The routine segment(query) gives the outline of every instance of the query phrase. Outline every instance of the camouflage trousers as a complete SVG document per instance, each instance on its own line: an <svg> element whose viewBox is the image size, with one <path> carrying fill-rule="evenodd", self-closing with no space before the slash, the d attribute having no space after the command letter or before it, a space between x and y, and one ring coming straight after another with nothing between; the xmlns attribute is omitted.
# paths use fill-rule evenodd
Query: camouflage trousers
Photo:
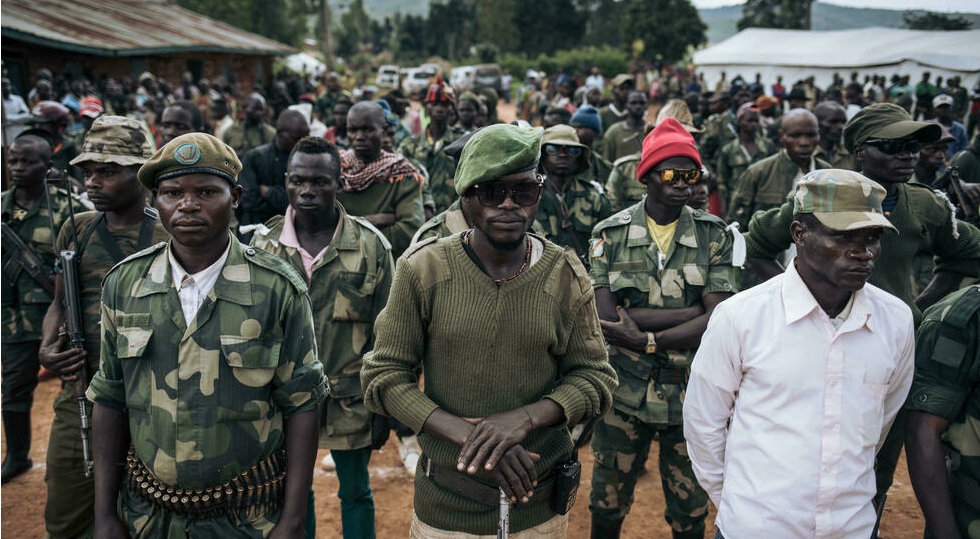
<svg viewBox="0 0 980 539"><path fill-rule="evenodd" d="M637 478L644 467L655 435L659 437L659 468L665 500L665 519L674 532L703 533L708 509L708 495L699 485L692 470L681 425L653 425L640 421L635 417L613 409L596 424L591 447L595 460L593 472L589 507L593 520L614 523L622 522L631 509Z"/></svg>
<svg viewBox="0 0 980 539"><path fill-rule="evenodd" d="M48 539L81 539L91 537L94 520L94 479L85 477L83 470L83 454L79 428L80 422L77 402L73 394L73 385L69 384L55 398L53 406L54 412L47 448L45 480L47 488L47 497L44 513L45 525Z"/></svg>

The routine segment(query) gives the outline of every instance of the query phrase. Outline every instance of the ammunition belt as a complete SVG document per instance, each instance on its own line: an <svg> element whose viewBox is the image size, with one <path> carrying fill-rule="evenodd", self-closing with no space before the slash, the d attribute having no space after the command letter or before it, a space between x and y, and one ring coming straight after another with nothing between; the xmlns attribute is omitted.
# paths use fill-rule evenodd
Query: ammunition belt
<svg viewBox="0 0 980 539"><path fill-rule="evenodd" d="M152 506L193 519L204 519L227 515L246 520L252 520L281 509L284 491L286 461L284 449L276 452L220 485L203 488L191 489L164 483L150 471L131 447L127 455L128 487L130 492Z"/></svg>

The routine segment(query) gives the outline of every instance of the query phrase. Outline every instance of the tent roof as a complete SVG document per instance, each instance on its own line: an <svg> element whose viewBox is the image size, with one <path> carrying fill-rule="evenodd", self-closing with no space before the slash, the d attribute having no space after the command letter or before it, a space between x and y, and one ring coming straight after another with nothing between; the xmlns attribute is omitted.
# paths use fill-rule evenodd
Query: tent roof
<svg viewBox="0 0 980 539"><path fill-rule="evenodd" d="M281 55L296 52L293 48L283 44L220 22L195 12L164 1L116 0L3 0L2 34L4 38L12 38L53 48L102 56L139 56L164 53L189 52L213 52L264 55Z"/></svg>
<svg viewBox="0 0 980 539"><path fill-rule="evenodd" d="M980 30L954 31L927 31L874 27L836 31L817 31L770 29L747 29L716 45L695 53L693 62L698 65L763 65L802 66L818 68L854 68L890 65L908 61L914 61L927 66L955 71L980 71Z"/></svg>

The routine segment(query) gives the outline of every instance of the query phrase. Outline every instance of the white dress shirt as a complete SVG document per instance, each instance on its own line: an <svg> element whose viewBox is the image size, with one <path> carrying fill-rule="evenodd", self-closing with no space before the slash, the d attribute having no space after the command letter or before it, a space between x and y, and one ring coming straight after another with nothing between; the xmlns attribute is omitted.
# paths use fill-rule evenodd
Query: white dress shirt
<svg viewBox="0 0 980 539"><path fill-rule="evenodd" d="M171 266L173 282L177 292L186 324L190 326L205 298L214 286L229 255L231 242L229 241L228 245L220 258L210 266L194 274L187 273L174 256L172 250L168 246L168 258Z"/></svg>
<svg viewBox="0 0 980 539"><path fill-rule="evenodd" d="M836 326L816 301L791 263L785 273L720 304L713 313L693 363L683 411L685 436L695 475L718 509L716 524L727 539L748 539L757 537L859 539L869 538L876 518L870 501L875 493L874 458L909 390L914 366L914 334L911 310L900 300L869 284L853 294L845 319Z"/></svg>

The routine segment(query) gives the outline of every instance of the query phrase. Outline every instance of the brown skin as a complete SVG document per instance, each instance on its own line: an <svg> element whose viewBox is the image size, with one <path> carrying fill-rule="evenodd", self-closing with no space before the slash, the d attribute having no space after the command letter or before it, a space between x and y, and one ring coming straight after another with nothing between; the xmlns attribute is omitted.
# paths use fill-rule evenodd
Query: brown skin
<svg viewBox="0 0 980 539"><path fill-rule="evenodd" d="M13 141L7 151L7 164L10 174L11 185L15 187L14 196L16 204L23 208L33 208L42 196L44 191L43 182L46 171L52 166L50 145L45 141L37 137L24 137Z"/></svg>
<svg viewBox="0 0 980 539"><path fill-rule="evenodd" d="M819 128L816 116L804 109L792 109L784 115L779 133L780 139L790 159L801 169L809 170L811 157L819 139Z"/></svg>
<svg viewBox="0 0 980 539"><path fill-rule="evenodd" d="M941 437L950 424L946 419L921 411L909 410L906 423L905 446L911 482L931 534L934 539L960 539L953 511L945 459L946 451Z"/></svg>
<svg viewBox="0 0 980 539"><path fill-rule="evenodd" d="M177 137L189 133L194 132L193 119L190 112L179 107L170 106L164 109L159 125L162 131L162 139L164 145Z"/></svg>
<svg viewBox="0 0 980 539"><path fill-rule="evenodd" d="M367 162L375 161L381 154L381 143L386 124L383 110L376 102L358 102L350 111L347 117L347 131L351 147L357 157ZM380 213L362 216L376 227L387 227L396 224L396 215L392 213Z"/></svg>
<svg viewBox="0 0 980 539"><path fill-rule="evenodd" d="M814 110L814 114L817 118L820 135L819 144L821 148L828 152L833 152L841 139L843 127L847 121L845 108L838 103L831 101L818 103Z"/></svg>
<svg viewBox="0 0 980 539"><path fill-rule="evenodd" d="M428 102L424 104L430 121L427 132L434 140L441 140L448 129L450 115L454 108L454 104L447 102Z"/></svg>
<svg viewBox="0 0 980 539"><path fill-rule="evenodd" d="M97 210L105 212L105 222L110 232L129 228L142 222L145 203L145 192L137 177L138 166L125 167L112 163L100 163L89 161L79 164L83 171L86 189ZM62 275L55 275L55 292L53 300L45 316L42 327L42 340L39 352L40 363L48 369L59 374L62 380L67 382L76 381L76 374L85 364L87 352L81 349L67 349L67 336L64 331L66 316L64 304L64 285Z"/></svg>
<svg viewBox="0 0 980 539"><path fill-rule="evenodd" d="M291 110L286 110L282 112L277 120L277 128L275 137L273 142L276 147L276 150L282 153L289 153L299 140L309 135L309 126L303 116L299 112ZM261 197L266 197L270 187L266 185L259 185L259 189Z"/></svg>
<svg viewBox="0 0 980 539"><path fill-rule="evenodd" d="M915 170L916 177L921 180L926 179L930 181L934 179L939 169L946 164L945 158L948 147L948 142L936 142L938 143L924 145L920 151L918 160L916 161Z"/></svg>
<svg viewBox="0 0 980 539"><path fill-rule="evenodd" d="M339 217L335 203L337 191L339 187L340 165L328 154L310 154L295 152L289 162L286 177L286 191L295 214L293 223L299 243L308 253L318 253L330 244L336 229Z"/></svg>
<svg viewBox="0 0 980 539"><path fill-rule="evenodd" d="M512 502L527 502L533 493L537 478L533 465L541 456L527 451L520 445L533 430L553 426L565 421L563 411L556 402L546 398L525 406L479 418L461 418L439 408L429 416L423 426L422 431L461 446L457 469L474 475L481 466L492 473L500 486L510 497ZM509 195L498 207L484 208L471 191L461 196L461 209L474 228L470 244L489 278L506 278L516 273L525 259L525 238L536 214L538 205L523 207L515 203ZM500 177L497 181L507 184L537 181L533 170Z"/></svg>
<svg viewBox="0 0 980 539"><path fill-rule="evenodd" d="M682 350L698 347L711 313L718 304L733 294L727 293L711 293L703 297L701 302L680 309L626 308L619 305L617 296L607 286L595 289L598 313L602 330L608 344L636 351L645 351L648 340L645 332L653 332L659 349ZM647 185L646 212L657 224L665 225L677 220L692 191L691 186L679 181L669 186L662 182L658 171L666 169L691 169L698 168L695 162L687 157L672 157L658 164L640 180Z"/></svg>

